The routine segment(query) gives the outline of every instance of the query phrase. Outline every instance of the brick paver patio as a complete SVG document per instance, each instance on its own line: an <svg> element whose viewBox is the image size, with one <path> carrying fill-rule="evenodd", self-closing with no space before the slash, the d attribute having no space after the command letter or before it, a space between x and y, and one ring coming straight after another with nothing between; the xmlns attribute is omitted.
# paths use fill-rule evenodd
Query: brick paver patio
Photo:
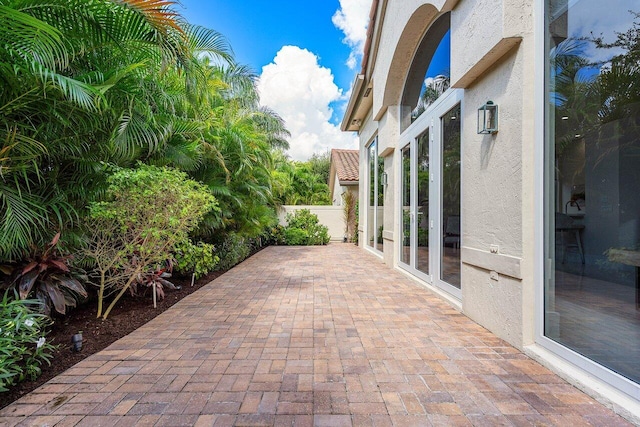
<svg viewBox="0 0 640 427"><path fill-rule="evenodd" d="M272 247L266 249L182 301L140 329L80 363L0 412L0 425L57 426L194 426L441 426L549 425L566 426L622 426L630 424L461 314L423 288L353 245L333 244L326 247Z"/></svg>

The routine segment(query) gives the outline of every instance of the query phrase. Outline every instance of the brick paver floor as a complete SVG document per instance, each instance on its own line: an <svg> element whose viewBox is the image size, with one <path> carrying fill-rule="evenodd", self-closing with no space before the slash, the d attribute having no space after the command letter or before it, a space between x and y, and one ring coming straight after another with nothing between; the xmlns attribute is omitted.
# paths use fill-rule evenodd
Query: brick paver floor
<svg viewBox="0 0 640 427"><path fill-rule="evenodd" d="M140 329L80 363L0 412L0 425L57 426L233 426L478 426L545 425L568 426L625 426L627 422L396 271L389 268L378 259L350 244L333 244L326 247L272 247L266 249L188 297Z"/></svg>

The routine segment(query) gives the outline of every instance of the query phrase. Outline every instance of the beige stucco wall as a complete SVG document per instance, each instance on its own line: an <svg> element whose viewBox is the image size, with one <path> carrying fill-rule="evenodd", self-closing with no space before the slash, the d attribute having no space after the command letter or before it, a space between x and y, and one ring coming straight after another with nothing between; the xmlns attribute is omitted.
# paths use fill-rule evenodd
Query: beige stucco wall
<svg viewBox="0 0 640 427"><path fill-rule="evenodd" d="M523 58L526 53L521 45L516 51L501 60L485 75L470 88L465 89L462 138L463 186L462 210L463 246L486 252L488 259L505 255L522 259L523 253L523 206L522 202L524 179L522 169L524 136L522 130L522 121L524 113L523 99L527 96L532 97L533 88L523 86ZM524 304L533 304L533 300L523 302L523 287L533 286L532 275L523 281L502 276L497 281L490 278L492 264L481 262L471 265L463 262L463 309L466 314L509 342L521 348L523 344L523 317L525 310ZM477 108L490 99L499 106L499 132L494 135L480 135L476 134ZM491 245L498 248L496 254L491 253ZM530 139L526 142L530 145L534 142Z"/></svg>
<svg viewBox="0 0 640 427"><path fill-rule="evenodd" d="M396 215L398 201L400 119L402 108L399 104L413 55L429 25L443 13L445 5L456 4L451 13L451 82L458 80L474 70L477 74L478 63L484 61L482 71L464 90L462 105L462 309L466 314L504 339L520 348L534 339L534 268L533 199L534 189L533 148L535 144L532 119L534 115L533 58L533 4L524 0L462 0L458 2L405 0L389 0L374 64L370 64L373 84L373 106L360 131L361 165L361 182L367 182L366 147L376 133L379 139L379 151L385 153L385 170L388 174L389 184L385 199L384 228L385 245L384 258L389 265L397 265L399 222ZM476 134L477 109L489 99L499 105L499 132L493 136ZM516 38L519 43L496 56L495 48L505 37ZM360 203L363 207L367 197L361 193ZM367 230L361 214L360 229Z"/></svg>
<svg viewBox="0 0 640 427"><path fill-rule="evenodd" d="M332 206L343 206L344 202L342 194L348 191L353 193L357 200L359 196L359 187L358 183L347 185L341 185L337 173L335 175L333 193Z"/></svg>
<svg viewBox="0 0 640 427"><path fill-rule="evenodd" d="M372 109L374 117L380 118L388 105L398 105L405 80L407 71L418 44L421 40L425 29L425 24L431 21L445 5L445 0L428 2L417 0L388 0L387 10L393 10L392 14L384 20L373 74L372 78L374 82L373 99L373 105Z"/></svg>
<svg viewBox="0 0 640 427"><path fill-rule="evenodd" d="M332 191L333 197L332 201L332 205L337 206L341 206L343 201L342 198L342 188L341 188L337 173L335 173L334 180L334 185Z"/></svg>

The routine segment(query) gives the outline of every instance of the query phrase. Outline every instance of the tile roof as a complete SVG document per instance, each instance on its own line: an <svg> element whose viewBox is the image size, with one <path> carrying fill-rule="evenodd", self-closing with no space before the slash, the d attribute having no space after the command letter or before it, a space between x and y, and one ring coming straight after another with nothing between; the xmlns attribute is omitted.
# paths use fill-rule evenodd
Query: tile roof
<svg viewBox="0 0 640 427"><path fill-rule="evenodd" d="M334 165L340 181L353 181L357 182L359 179L359 150L331 149L331 161Z"/></svg>

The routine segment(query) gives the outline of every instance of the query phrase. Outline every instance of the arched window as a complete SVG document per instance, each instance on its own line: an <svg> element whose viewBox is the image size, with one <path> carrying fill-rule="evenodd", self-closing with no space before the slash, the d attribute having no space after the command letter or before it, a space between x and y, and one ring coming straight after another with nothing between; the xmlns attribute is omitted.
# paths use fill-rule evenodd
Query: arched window
<svg viewBox="0 0 640 427"><path fill-rule="evenodd" d="M451 56L450 41L450 16L448 12L436 20L425 34L416 52L407 76L401 102L403 106L403 130L419 116L450 87L450 60Z"/></svg>

